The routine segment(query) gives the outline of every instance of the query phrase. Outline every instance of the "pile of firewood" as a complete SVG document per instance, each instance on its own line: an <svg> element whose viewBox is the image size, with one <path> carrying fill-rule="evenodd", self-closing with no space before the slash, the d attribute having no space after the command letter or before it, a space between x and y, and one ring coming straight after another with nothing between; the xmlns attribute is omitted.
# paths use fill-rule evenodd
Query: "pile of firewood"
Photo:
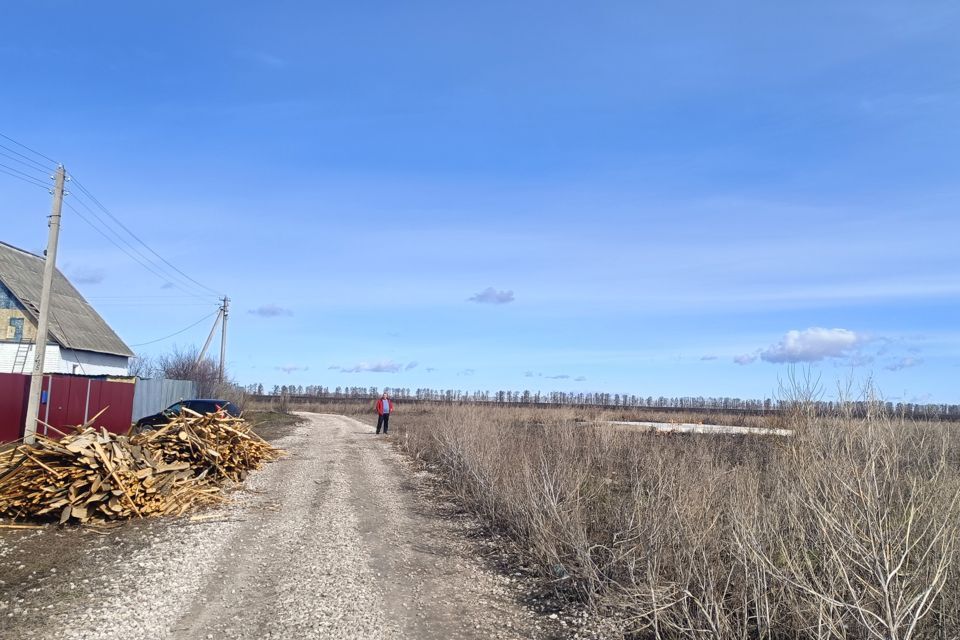
<svg viewBox="0 0 960 640"><path fill-rule="evenodd" d="M178 418L157 430L127 437L88 427L82 427L58 441L38 435L35 445L21 445L0 454L0 515L15 518L58 518L61 523L71 521L110 520L157 515L179 515L196 507L224 500L223 488L226 483L243 481L248 471L280 457L283 453L257 436L245 421L222 413L202 415L185 410Z"/></svg>

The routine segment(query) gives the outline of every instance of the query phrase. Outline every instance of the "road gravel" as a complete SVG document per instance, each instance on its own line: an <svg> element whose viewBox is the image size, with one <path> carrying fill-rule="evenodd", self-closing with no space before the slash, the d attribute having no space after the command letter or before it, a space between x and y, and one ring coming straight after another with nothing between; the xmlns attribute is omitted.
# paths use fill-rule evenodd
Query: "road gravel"
<svg viewBox="0 0 960 640"><path fill-rule="evenodd" d="M543 638L564 635L551 617L538 615L522 605L516 584L472 555L471 546L455 523L439 516L413 471L383 436L375 436L371 426L344 416L303 413L305 421L275 443L291 454L251 475L228 505L195 518L136 522L102 535L70 528L7 534L0 540L0 637L101 640L137 637L178 640L201 638L292 638L435 639Z"/></svg>

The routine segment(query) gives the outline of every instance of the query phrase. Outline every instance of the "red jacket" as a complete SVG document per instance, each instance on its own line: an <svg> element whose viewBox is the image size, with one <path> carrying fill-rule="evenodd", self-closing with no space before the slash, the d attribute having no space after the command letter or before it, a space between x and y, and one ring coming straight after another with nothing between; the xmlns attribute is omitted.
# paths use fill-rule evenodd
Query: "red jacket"
<svg viewBox="0 0 960 640"><path fill-rule="evenodd" d="M384 415L384 402L386 402L387 409L386 413L392 413L395 407L394 403L388 399L380 398L377 402L376 407L378 415Z"/></svg>

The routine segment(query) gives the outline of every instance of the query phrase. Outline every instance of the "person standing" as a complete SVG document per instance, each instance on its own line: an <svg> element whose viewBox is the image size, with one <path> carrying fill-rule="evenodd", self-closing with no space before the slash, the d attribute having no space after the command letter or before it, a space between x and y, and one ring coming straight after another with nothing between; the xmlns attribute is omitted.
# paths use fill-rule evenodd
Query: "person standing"
<svg viewBox="0 0 960 640"><path fill-rule="evenodd" d="M378 420L376 430L376 434L380 434L382 429L385 436L388 432L388 424L390 413L393 411L394 407L393 402L389 399L389 395L385 390L380 398L377 402L376 406L378 414Z"/></svg>

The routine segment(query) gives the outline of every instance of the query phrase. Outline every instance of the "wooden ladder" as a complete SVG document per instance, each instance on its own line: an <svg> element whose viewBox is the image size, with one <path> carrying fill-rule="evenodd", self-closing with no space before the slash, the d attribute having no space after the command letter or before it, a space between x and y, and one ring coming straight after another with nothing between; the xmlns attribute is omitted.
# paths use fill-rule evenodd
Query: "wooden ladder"
<svg viewBox="0 0 960 640"><path fill-rule="evenodd" d="M30 350L30 346L35 343L28 341L21 340L18 345L13 364L12 372L16 374L19 366L19 373L24 373Z"/></svg>

